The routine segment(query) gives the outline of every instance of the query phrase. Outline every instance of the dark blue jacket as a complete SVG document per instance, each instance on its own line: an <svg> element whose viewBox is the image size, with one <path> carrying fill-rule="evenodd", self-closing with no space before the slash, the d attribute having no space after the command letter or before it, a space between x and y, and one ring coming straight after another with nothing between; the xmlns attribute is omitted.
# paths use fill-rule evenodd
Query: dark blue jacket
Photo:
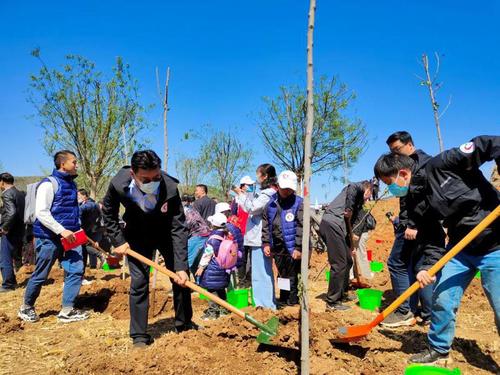
<svg viewBox="0 0 500 375"><path fill-rule="evenodd" d="M274 248L284 244L290 255L295 249L300 251L302 244L302 231L303 199L297 195L293 195L285 199L280 199L278 194L268 203L266 211L263 227L263 243L268 243ZM277 239L281 244L277 244ZM279 218L277 217L279 212Z"/></svg>
<svg viewBox="0 0 500 375"><path fill-rule="evenodd" d="M83 203L79 205L81 225L82 229L86 232L87 235L95 233L100 229L101 225L101 212L98 204L94 200L89 198L88 200Z"/></svg>
<svg viewBox="0 0 500 375"><path fill-rule="evenodd" d="M77 231L80 229L79 208L77 198L77 187L74 181L76 177L60 171L54 170L51 176L55 177L58 183L58 188L55 193L51 209L51 213L54 219L63 226L66 230ZM37 218L33 226L34 237L36 238L53 239L58 237L56 234L41 224L41 223ZM49 181L46 177L41 183Z"/></svg>
<svg viewBox="0 0 500 375"><path fill-rule="evenodd" d="M205 269L201 277L200 285L204 288L211 290L218 290L223 289L227 287L229 283L229 273L224 269L219 266L216 259L221 242L220 240L209 237L205 246L209 245L213 247L214 254L210 261L208 265ZM224 230L214 230L210 236L218 235L219 236L224 237Z"/></svg>
<svg viewBox="0 0 500 375"><path fill-rule="evenodd" d="M231 223L227 223L226 227L233 237L233 238L236 242L238 246L238 254L237 267L240 267L243 259L244 249L244 238L242 234L240 229L233 224Z"/></svg>

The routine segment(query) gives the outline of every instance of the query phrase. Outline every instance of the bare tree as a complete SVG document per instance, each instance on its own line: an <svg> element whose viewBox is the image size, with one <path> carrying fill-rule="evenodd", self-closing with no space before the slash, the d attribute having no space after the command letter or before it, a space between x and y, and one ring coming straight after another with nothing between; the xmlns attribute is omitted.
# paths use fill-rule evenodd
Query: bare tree
<svg viewBox="0 0 500 375"><path fill-rule="evenodd" d="M429 66L429 62L428 57L425 53L422 56L422 61L421 63L424 69L425 74L425 78L418 77L421 81L421 86L427 86L431 103L437 134L440 152L444 152L444 145L441 132L440 123L440 119L448 109L451 103L451 95L449 98L448 104L440 114L439 108L439 104L436 98L436 94L442 86L442 82L437 82L440 66L440 59L439 54L435 51L436 67L433 77L431 78Z"/></svg>
<svg viewBox="0 0 500 375"><path fill-rule="evenodd" d="M309 364L309 311L308 288L309 266L310 226L310 186L312 155L312 141L315 111L314 106L313 64L313 39L316 5L316 0L310 0L309 14L308 19L307 46L307 92L306 129L304 143L304 187L303 191L304 203L304 212L303 225L305 229L303 232L301 270L301 283L302 283L300 299L301 305L301 329L300 333L301 339L301 374L308 375L310 371Z"/></svg>
<svg viewBox="0 0 500 375"><path fill-rule="evenodd" d="M41 68L38 74L32 75L28 100L35 106L44 134L44 147L48 154L52 155L56 149L70 149L76 153L80 163L80 184L89 189L90 195L94 198L100 194L108 181L110 175L119 168L132 150L138 147L137 136L147 125L143 116L144 109L139 102L136 82L130 74L129 67L118 57L113 71L113 75L109 80L105 80L100 72L96 71L94 63L80 56L68 55L64 66L59 69L49 69L40 56L40 52L37 48L31 54L41 62Z"/></svg>
<svg viewBox="0 0 500 375"><path fill-rule="evenodd" d="M169 157L168 138L167 115L169 110L168 103L169 84L170 76L170 67L167 67L166 75L166 79L164 93L162 97L159 80L159 74L157 66L156 69L156 74L157 88L158 94L161 100L163 109L163 119L164 141L164 169L167 173L168 165L168 155Z"/></svg>
<svg viewBox="0 0 500 375"><path fill-rule="evenodd" d="M365 126L359 119L351 119L344 113L355 98L355 94L349 90L345 84L339 83L335 77L329 79L321 77L314 96L314 126L312 131L311 158L312 173L318 173L326 171L333 172L339 167L345 165L345 156L349 156L348 165L355 163L363 152L367 142L367 134ZM290 87L281 87L279 96L273 99L265 98L266 110L260 114L258 122L262 139L274 162L283 168L294 171L301 182L304 177L306 121L307 117L307 98L303 89L296 86Z"/></svg>

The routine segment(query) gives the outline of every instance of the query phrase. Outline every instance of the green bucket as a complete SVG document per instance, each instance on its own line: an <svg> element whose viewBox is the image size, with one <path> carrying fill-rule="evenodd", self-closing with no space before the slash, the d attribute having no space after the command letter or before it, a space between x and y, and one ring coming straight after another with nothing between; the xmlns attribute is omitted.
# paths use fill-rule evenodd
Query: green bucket
<svg viewBox="0 0 500 375"><path fill-rule="evenodd" d="M478 271L475 276L475 278L480 279L481 278L481 274L480 271Z"/></svg>
<svg viewBox="0 0 500 375"><path fill-rule="evenodd" d="M461 375L460 369L456 368L452 370L440 367L424 365L411 365L406 368L404 375Z"/></svg>
<svg viewBox="0 0 500 375"><path fill-rule="evenodd" d="M373 261L371 262L370 263L370 268L372 272L380 272L382 271L384 267L384 263L380 262Z"/></svg>
<svg viewBox="0 0 500 375"><path fill-rule="evenodd" d="M116 268L109 267L111 266L106 262L104 262L103 266L102 264L102 269L105 271L112 271Z"/></svg>
<svg viewBox="0 0 500 375"><path fill-rule="evenodd" d="M254 300L252 288L248 288L249 292L250 301L252 306L255 307L256 305Z"/></svg>
<svg viewBox="0 0 500 375"><path fill-rule="evenodd" d="M227 302L235 307L239 308L243 308L248 307L249 303L248 301L249 299L249 293L248 289L233 289L227 293Z"/></svg>
<svg viewBox="0 0 500 375"><path fill-rule="evenodd" d="M209 300L204 294L200 293L199 294L199 299L202 300Z"/></svg>
<svg viewBox="0 0 500 375"><path fill-rule="evenodd" d="M326 270L325 273L325 277L327 282L331 281L330 280L330 270Z"/></svg>
<svg viewBox="0 0 500 375"><path fill-rule="evenodd" d="M383 292L378 290L372 289L358 289L357 292L360 307L368 310L373 311L380 307L382 298Z"/></svg>

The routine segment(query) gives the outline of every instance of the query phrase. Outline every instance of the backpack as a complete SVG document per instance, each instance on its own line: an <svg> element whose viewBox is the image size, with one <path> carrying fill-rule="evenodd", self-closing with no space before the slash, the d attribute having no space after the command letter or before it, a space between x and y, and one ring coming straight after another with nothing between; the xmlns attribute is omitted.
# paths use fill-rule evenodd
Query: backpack
<svg viewBox="0 0 500 375"><path fill-rule="evenodd" d="M221 241L216 259L217 262L221 268L227 270L233 270L236 266L239 255L238 247L237 243L233 240L227 237L222 237L218 235L213 235L208 239L215 239Z"/></svg>
<svg viewBox="0 0 500 375"><path fill-rule="evenodd" d="M33 225L36 219L36 195L37 189L41 182L38 182L27 185L27 191L25 199L24 220L25 225ZM47 178L52 185L54 192L57 192L59 186L56 178L52 176L48 176Z"/></svg>

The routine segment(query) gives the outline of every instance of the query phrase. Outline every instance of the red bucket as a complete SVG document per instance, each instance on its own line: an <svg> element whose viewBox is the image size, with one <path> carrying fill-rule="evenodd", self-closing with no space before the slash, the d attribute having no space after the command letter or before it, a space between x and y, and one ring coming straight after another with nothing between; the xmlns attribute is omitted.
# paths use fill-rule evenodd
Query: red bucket
<svg viewBox="0 0 500 375"><path fill-rule="evenodd" d="M372 250L367 250L367 257L368 261L372 261Z"/></svg>

